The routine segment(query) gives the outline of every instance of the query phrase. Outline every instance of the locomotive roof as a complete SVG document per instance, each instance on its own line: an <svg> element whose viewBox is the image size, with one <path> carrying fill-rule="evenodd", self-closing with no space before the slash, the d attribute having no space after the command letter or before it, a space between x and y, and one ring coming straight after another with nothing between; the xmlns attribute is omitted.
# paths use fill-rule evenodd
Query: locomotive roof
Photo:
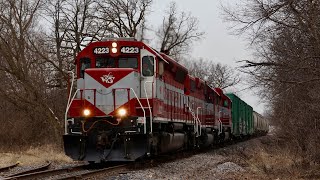
<svg viewBox="0 0 320 180"><path fill-rule="evenodd" d="M231 102L233 101L224 93L223 94L223 90L220 88L213 88L215 92L217 92L219 96L220 96L225 99L226 99Z"/></svg>
<svg viewBox="0 0 320 180"><path fill-rule="evenodd" d="M160 52L160 55L170 64L175 67L178 67L183 70L188 72L188 69L183 66L176 61L171 57L168 55L164 53Z"/></svg>
<svg viewBox="0 0 320 180"><path fill-rule="evenodd" d="M221 96L219 92L214 88L209 87L212 89L213 89L214 92L219 96Z"/></svg>

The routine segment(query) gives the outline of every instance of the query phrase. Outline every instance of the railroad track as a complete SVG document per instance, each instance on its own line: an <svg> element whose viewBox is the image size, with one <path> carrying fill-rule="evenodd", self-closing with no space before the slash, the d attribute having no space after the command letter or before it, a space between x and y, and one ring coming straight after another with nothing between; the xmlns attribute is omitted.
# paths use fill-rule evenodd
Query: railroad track
<svg viewBox="0 0 320 180"><path fill-rule="evenodd" d="M0 172L3 172L11 169L19 165L18 161L17 163L3 167L0 168Z"/></svg>
<svg viewBox="0 0 320 180"><path fill-rule="evenodd" d="M78 171L83 169L87 166L86 165L82 165L71 167L56 169L49 170L48 167L49 169L50 163L49 166L47 165L42 166L41 168L37 168L30 170L17 173L8 175L4 177L5 180L12 179L41 179L61 174L75 172L73 171Z"/></svg>
<svg viewBox="0 0 320 180"><path fill-rule="evenodd" d="M6 180L8 178L14 177L17 177L24 174L30 174L35 172L42 171L48 169L51 164L50 162L49 162L45 164L34 168L22 171L15 173L5 176Z"/></svg>
<svg viewBox="0 0 320 180"><path fill-rule="evenodd" d="M79 174L71 174L67 176L55 179L58 180L66 180L83 179L90 178L105 175L112 175L117 173L117 172L121 173L119 172L127 171L129 166L128 164L123 164L125 165L121 165L109 167L101 169L95 170L90 171L81 173Z"/></svg>
<svg viewBox="0 0 320 180"><path fill-rule="evenodd" d="M101 169L93 169L96 168L89 165L80 165L76 166L57 169L49 169L49 167L51 163L48 163L41 166L27 170L5 176L6 177L0 177L0 180L11 180L16 179L20 180L37 179L48 179L48 178L57 180L80 179L84 179L101 175L105 175L109 174L112 175L112 173L117 172L121 173L120 172L125 170L129 167L128 164L116 165L108 165L111 167L105 167ZM12 165L0 169L8 169L13 168L17 166ZM103 165L99 166L101 168L102 166Z"/></svg>
<svg viewBox="0 0 320 180"><path fill-rule="evenodd" d="M157 166L159 164L165 163L182 159L189 157L195 154L207 152L213 149L209 147L200 150L188 151L184 151L166 154L136 162L128 164L120 164L122 165L114 164L100 164L97 168L87 164L57 169L49 169L50 163L45 164L36 168L8 175L4 177L0 178L0 180L19 179L23 180L28 179L49 179L47 178L58 180L81 179L95 178L101 176L101 178L104 176L116 175L122 173L136 170L141 169L149 168L153 166ZM6 167L0 168L0 172L8 170L17 167L18 163ZM237 142L228 142L230 143L225 143L219 146L215 146L214 150L224 147L228 145L234 144Z"/></svg>
<svg viewBox="0 0 320 180"><path fill-rule="evenodd" d="M152 166L171 161L185 157L185 155L175 156L175 158L171 155L164 155L157 158L147 159L141 161L130 163L124 163L117 165L120 163L114 164L99 164L95 166L89 165L88 164L76 166L57 169L49 169L50 163L45 164L39 167L29 170L23 171L13 174L8 175L4 177L0 178L0 180L17 180L41 179L62 180L87 179L92 178L111 176L117 175L122 173L126 173L131 171L135 171L135 170L148 168Z"/></svg>

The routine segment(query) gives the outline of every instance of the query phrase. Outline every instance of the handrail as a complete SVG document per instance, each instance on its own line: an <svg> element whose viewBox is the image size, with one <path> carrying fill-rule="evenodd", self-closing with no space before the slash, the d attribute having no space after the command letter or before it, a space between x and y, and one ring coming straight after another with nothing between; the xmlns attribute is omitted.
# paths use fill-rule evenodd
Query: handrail
<svg viewBox="0 0 320 180"><path fill-rule="evenodd" d="M70 96L69 100L70 99L69 101L68 99L68 103L66 108L65 117L65 134L67 134L67 114L71 106L72 101L76 98L75 97L79 91L92 90L96 90L94 89L77 89L73 96L72 97L71 99L71 93ZM96 101L96 97L94 97L94 101ZM71 87L70 90L72 90ZM81 98L82 100L82 95ZM95 94L94 96L96 96Z"/></svg>
<svg viewBox="0 0 320 180"><path fill-rule="evenodd" d="M80 90L81 89L77 89L72 98L70 101L70 102L67 106L65 114L65 134L67 134L67 114L71 106L72 101L76 98L75 97Z"/></svg>
<svg viewBox="0 0 320 180"><path fill-rule="evenodd" d="M222 122L219 118L219 124L220 122L219 129L219 134L223 133L222 132Z"/></svg>
<svg viewBox="0 0 320 180"><path fill-rule="evenodd" d="M69 71L66 73L70 73L72 74L72 78L69 94L67 104L65 115L65 134L67 134L67 114L70 107L69 106L71 103L71 97L73 88L74 80L74 76L75 78L74 73L73 71Z"/></svg>
<svg viewBox="0 0 320 180"><path fill-rule="evenodd" d="M153 96L153 83L155 82L151 81L147 81L145 82L144 83L144 89L148 105L150 116L150 133L152 133L152 112L150 104L147 93L146 88L146 84L148 83L152 83L152 98Z"/></svg>
<svg viewBox="0 0 320 180"><path fill-rule="evenodd" d="M220 124L219 125L219 133L217 134L221 134L222 132L222 123L221 119L220 121L221 117L220 113L222 113L222 111L219 111L219 116L218 120Z"/></svg>
<svg viewBox="0 0 320 180"><path fill-rule="evenodd" d="M202 127L201 122L199 118L199 109L203 108L201 107L197 107L196 114L197 112L197 121L199 122L198 126L200 127L200 131L199 135L201 136L201 125Z"/></svg>
<svg viewBox="0 0 320 180"><path fill-rule="evenodd" d="M73 71L69 71L67 72L72 74L72 79L69 93L67 105L70 103L72 91L74 80L74 72Z"/></svg>
<svg viewBox="0 0 320 180"><path fill-rule="evenodd" d="M139 103L139 104L141 107L143 111L144 115L144 134L146 134L146 114L144 109L138 97L133 88L130 88L130 90L132 90L135 96Z"/></svg>
<svg viewBox="0 0 320 180"><path fill-rule="evenodd" d="M194 113L192 109L188 104L187 106L193 118L195 126L194 131L194 132L197 136L198 138L198 122L196 118L197 118Z"/></svg>

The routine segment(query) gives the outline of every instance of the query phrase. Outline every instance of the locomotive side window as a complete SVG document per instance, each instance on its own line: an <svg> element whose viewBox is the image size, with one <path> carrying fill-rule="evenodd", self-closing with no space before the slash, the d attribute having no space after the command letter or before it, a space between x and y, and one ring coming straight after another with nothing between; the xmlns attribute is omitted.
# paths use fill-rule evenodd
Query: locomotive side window
<svg viewBox="0 0 320 180"><path fill-rule="evenodd" d="M96 58L96 67L99 68L114 68L115 66L115 62L114 58L110 58L104 57L103 58L99 57L100 58Z"/></svg>
<svg viewBox="0 0 320 180"><path fill-rule="evenodd" d="M218 96L216 96L216 104L220 105L220 97Z"/></svg>
<svg viewBox="0 0 320 180"><path fill-rule="evenodd" d="M162 61L160 61L158 66L159 74L161 77L163 75L164 71L164 62Z"/></svg>
<svg viewBox="0 0 320 180"><path fill-rule="evenodd" d="M142 72L143 76L153 76L154 74L154 57L152 56L144 56L142 59Z"/></svg>
<svg viewBox="0 0 320 180"><path fill-rule="evenodd" d="M131 58L119 58L119 68L134 68L134 69L138 68L138 65L137 58L133 58L129 57Z"/></svg>
<svg viewBox="0 0 320 180"><path fill-rule="evenodd" d="M193 93L196 89L196 84L194 80L190 80L191 91L193 91Z"/></svg>
<svg viewBox="0 0 320 180"><path fill-rule="evenodd" d="M84 77L84 73L85 69L90 68L91 61L90 58L81 58L80 61L80 78L83 78Z"/></svg>
<svg viewBox="0 0 320 180"><path fill-rule="evenodd" d="M187 73L187 72L179 68L178 68L175 74L175 78L174 76L175 81L180 82L178 83L183 83L186 77Z"/></svg>

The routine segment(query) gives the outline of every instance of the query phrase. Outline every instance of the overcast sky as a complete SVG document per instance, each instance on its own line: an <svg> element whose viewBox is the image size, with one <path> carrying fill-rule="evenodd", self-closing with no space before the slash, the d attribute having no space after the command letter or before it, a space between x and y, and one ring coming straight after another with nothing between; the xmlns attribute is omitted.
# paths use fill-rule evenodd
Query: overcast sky
<svg viewBox="0 0 320 180"><path fill-rule="evenodd" d="M177 4L178 10L192 13L199 21L199 29L205 32L205 37L201 41L194 44L192 56L196 58L200 57L217 62L230 65L237 68L240 64L235 61L246 59L252 59L250 50L247 46L247 42L242 38L229 34L232 32L228 28L228 24L224 22L221 13L220 2L219 0L174 0ZM148 19L148 24L152 26L155 30L160 25L163 19L165 8L166 10L172 0L154 0L152 11ZM253 94L256 92L249 92L245 91L239 93L240 97L254 108L258 113L263 113L264 107L260 100L261 99ZM244 88L246 86L243 85L233 88L232 91L238 91ZM222 0L221 2L229 2L227 3L237 2L237 0Z"/></svg>

